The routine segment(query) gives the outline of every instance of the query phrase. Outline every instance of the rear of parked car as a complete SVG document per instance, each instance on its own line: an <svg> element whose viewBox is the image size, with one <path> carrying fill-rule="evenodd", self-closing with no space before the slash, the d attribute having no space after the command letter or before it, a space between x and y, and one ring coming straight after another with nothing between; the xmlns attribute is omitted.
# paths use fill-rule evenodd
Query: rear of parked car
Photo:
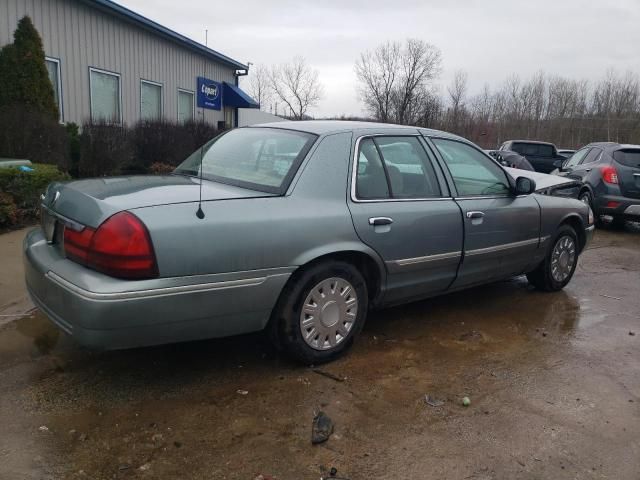
<svg viewBox="0 0 640 480"><path fill-rule="evenodd" d="M619 226L627 220L640 221L640 146L607 142L589 144L577 152L562 165L560 174L584 182L580 195L580 199L591 206L601 223L608 223Z"/></svg>

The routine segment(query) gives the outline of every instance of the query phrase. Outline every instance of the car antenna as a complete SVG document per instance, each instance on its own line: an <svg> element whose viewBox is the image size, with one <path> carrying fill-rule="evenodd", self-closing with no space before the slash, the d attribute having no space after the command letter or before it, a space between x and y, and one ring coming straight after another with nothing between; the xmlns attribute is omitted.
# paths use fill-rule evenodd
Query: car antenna
<svg viewBox="0 0 640 480"><path fill-rule="evenodd" d="M200 157L200 161L199 182L199 200L198 209L196 213L197 218L202 219L205 217L204 211L203 211L201 206L202 200L202 182L203 160L203 156L204 144L201 149Z"/></svg>

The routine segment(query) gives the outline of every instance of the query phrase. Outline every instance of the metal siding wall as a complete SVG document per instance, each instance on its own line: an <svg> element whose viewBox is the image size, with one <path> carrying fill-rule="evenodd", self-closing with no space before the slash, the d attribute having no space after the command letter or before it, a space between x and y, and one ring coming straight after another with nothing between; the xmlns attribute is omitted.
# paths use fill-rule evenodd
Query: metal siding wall
<svg viewBox="0 0 640 480"><path fill-rule="evenodd" d="M175 121L177 117L177 88L195 92L197 77L203 75L215 81L234 83L234 70L210 60L144 29L73 0L0 0L0 47L11 42L18 20L29 14L42 37L46 55L60 59L63 110L65 122L75 122L80 124L90 117L89 66L119 73L121 77L122 109L123 121L131 125L140 119L140 80L145 79L163 84L163 98L164 118ZM225 119L223 111L196 108L196 119L204 119L212 124Z"/></svg>

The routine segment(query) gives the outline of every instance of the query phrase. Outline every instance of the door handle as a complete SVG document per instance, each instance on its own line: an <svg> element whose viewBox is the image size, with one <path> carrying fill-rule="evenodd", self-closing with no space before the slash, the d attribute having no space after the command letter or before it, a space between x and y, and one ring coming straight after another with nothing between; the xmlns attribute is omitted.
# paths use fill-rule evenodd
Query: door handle
<svg viewBox="0 0 640 480"><path fill-rule="evenodd" d="M586 171L584 172L589 172L593 169L590 168L588 168L584 170Z"/></svg>
<svg viewBox="0 0 640 480"><path fill-rule="evenodd" d="M389 225L393 223L393 219L388 217L372 217L370 218L369 219L369 225L376 226L385 225Z"/></svg>
<svg viewBox="0 0 640 480"><path fill-rule="evenodd" d="M470 219L476 219L483 218L485 214L483 213L485 212L477 211L468 211L466 214L467 218Z"/></svg>

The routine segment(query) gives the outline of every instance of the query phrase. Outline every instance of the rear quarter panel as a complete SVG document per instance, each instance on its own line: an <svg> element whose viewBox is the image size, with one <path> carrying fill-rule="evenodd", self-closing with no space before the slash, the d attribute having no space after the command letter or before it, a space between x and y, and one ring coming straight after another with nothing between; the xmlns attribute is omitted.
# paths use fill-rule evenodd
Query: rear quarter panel
<svg viewBox="0 0 640 480"><path fill-rule="evenodd" d="M348 167L351 139L351 132L323 136L304 164L286 196L202 202L205 218L201 220L196 217L197 203L189 203L143 208L132 210L148 227L155 249L161 276L180 276L243 271L298 266L327 253L346 250L368 250L356 236L346 202Z"/></svg>

